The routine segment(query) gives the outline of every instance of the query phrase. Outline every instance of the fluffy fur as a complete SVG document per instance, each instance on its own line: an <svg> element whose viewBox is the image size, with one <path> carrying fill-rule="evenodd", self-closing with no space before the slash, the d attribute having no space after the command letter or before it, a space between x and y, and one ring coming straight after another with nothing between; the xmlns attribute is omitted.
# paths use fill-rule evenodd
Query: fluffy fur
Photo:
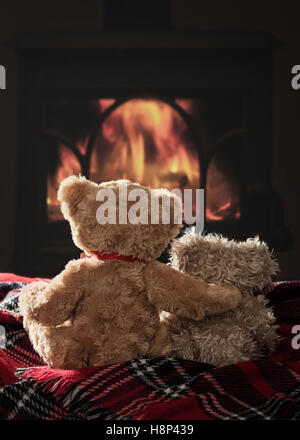
<svg viewBox="0 0 300 440"><path fill-rule="evenodd" d="M275 319L271 309L267 305L267 300L261 295L255 296L254 292L260 290L271 281L271 276L277 273L279 269L277 262L269 251L267 245L256 238L241 242L232 241L218 235L211 234L204 236L188 233L174 241L171 250L171 263L172 267L211 283L221 282L238 287L242 294L241 301L238 307L221 315L208 317L198 322L173 315L168 317L172 335L172 355L207 363L220 367L239 362L257 359L273 351L278 341L278 336L276 332Z"/></svg>
<svg viewBox="0 0 300 440"><path fill-rule="evenodd" d="M96 251L110 254L111 253L138 258L144 262L131 262L115 260L99 261L93 257L81 260L73 260L68 263L63 271L49 283L35 282L23 288L20 297L20 311L24 318L23 322L35 349L45 362L56 368L76 368L122 362L138 356L158 356L169 355L171 351L171 340L167 321L160 320L160 309L184 317L197 320L209 315L224 312L236 307L240 299L239 288L219 283L211 285L197 278L155 261L178 233L182 225L172 224L162 224L162 217L160 209L159 225L146 224L99 224L96 219L96 212L101 202L96 201L96 193L103 188L110 188L114 190L118 201L119 188L126 183L128 191L137 188L142 188L150 195L157 197L164 195L170 199L171 211L171 221L176 199L169 191L146 188L134 183L122 180L103 183L98 185L81 177L71 176L63 181L59 189L58 196L63 214L70 223L74 243L87 254ZM128 209L133 204L128 201Z"/></svg>

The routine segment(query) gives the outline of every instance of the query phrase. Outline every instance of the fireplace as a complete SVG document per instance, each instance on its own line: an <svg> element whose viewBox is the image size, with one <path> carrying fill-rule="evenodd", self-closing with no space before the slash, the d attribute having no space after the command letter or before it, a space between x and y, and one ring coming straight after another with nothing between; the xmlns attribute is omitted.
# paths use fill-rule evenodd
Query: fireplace
<svg viewBox="0 0 300 440"><path fill-rule="evenodd" d="M276 43L272 36L259 33L175 31L159 31L106 31L79 33L33 34L27 33L17 36L13 43L18 50L22 71L20 105L20 133L17 232L15 266L17 271L31 275L51 276L59 271L68 260L80 254L71 241L69 226L62 217L56 195L60 181L66 176L80 173L97 182L125 178L156 187L205 188L205 230L221 233L240 240L258 234L275 249L284 250L289 248L291 240L284 218L279 198L272 187L271 164L272 153L271 120L272 53Z"/></svg>

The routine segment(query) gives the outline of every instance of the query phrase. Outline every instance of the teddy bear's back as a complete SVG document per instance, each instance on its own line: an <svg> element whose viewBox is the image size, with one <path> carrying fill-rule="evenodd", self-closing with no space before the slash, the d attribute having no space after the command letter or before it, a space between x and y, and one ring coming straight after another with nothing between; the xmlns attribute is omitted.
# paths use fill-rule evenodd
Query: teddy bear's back
<svg viewBox="0 0 300 440"><path fill-rule="evenodd" d="M258 359L266 353L273 350L278 340L275 323L275 318L271 310L267 306L267 301L262 295L254 296L250 289L243 292L239 306L235 309L216 316L209 316L199 322L173 316L168 317L172 331L172 337L174 349L172 355L187 359L191 359L221 367L228 365L253 359Z"/></svg>
<svg viewBox="0 0 300 440"><path fill-rule="evenodd" d="M159 328L159 319L156 308L149 303L144 278L144 264L121 261L94 261L88 260L80 263L80 271L82 275L77 287L82 289L82 295L73 316L72 323L74 334L88 350L87 356L91 365L110 363L117 361L125 361L133 357L146 355Z"/></svg>

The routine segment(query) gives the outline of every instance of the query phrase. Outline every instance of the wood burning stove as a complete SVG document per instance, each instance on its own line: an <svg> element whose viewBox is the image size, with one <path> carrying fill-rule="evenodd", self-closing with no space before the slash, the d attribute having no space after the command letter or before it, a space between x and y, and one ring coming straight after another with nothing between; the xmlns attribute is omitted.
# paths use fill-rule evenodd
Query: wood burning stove
<svg viewBox="0 0 300 440"><path fill-rule="evenodd" d="M13 44L18 49L22 71L20 95L20 135L17 228L16 271L33 275L50 276L58 272L69 259L79 254L72 242L68 225L62 218L56 196L56 191L61 180L68 175L80 173L98 182L125 177L154 187L205 188L205 230L223 233L229 237L243 239L250 235L260 234L274 248L284 250L290 246L290 236L284 224L283 213L278 197L272 188L271 169L272 140L271 125L272 52L276 43L272 36L260 33L177 31L116 32L101 31L92 33L23 34L16 37Z"/></svg>

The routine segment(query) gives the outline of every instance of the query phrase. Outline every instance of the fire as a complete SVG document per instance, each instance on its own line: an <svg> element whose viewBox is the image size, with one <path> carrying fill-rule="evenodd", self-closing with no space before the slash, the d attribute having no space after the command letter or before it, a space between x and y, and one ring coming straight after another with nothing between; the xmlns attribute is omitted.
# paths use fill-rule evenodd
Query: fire
<svg viewBox="0 0 300 440"><path fill-rule="evenodd" d="M58 168L55 176L52 180L49 176L47 184L47 196L48 218L49 221L56 221L62 219L62 215L60 209L60 204L57 198L57 193L60 183L67 177L71 175L79 174L81 171L81 167L76 157L68 148L61 144L59 147L59 153L61 165Z"/></svg>
<svg viewBox="0 0 300 440"><path fill-rule="evenodd" d="M200 175L199 162L197 151L189 136L188 128L182 118L170 105L158 100L133 99L118 107L105 121L102 128L102 135L98 140L98 146L94 149L91 160L91 178L96 181L124 178L155 188L162 186L172 189L176 187L185 188L199 188ZM103 152L106 158L103 162Z"/></svg>
<svg viewBox="0 0 300 440"><path fill-rule="evenodd" d="M90 179L97 182L119 179L128 179L155 188L162 187L182 189L186 188L195 189L200 187L200 169L198 151L187 125L179 113L168 104L156 99L133 99L117 107L105 120L92 152L90 163ZM236 207L239 202L230 182L215 166L209 166L206 191L206 220L219 221L229 217L239 218L239 212ZM65 145L59 144L60 164L53 179L48 178L47 199L49 221L56 221L62 219L57 198L57 191L60 183L66 176L82 173L80 164L75 155ZM175 100L187 113L194 114L194 106L195 100ZM102 113L116 101L112 99L101 99L99 102ZM88 139L77 143L77 147L81 154L86 154Z"/></svg>
<svg viewBox="0 0 300 440"><path fill-rule="evenodd" d="M233 181L233 175L225 176L217 166L214 159L208 168L206 190L206 219L209 221L221 221L227 219L240 219L239 202L239 196L237 183Z"/></svg>
<svg viewBox="0 0 300 440"><path fill-rule="evenodd" d="M238 211L232 213L231 206L232 208L232 201L230 200L222 205L214 211L209 207L206 208L206 219L210 221L220 221L225 219L229 217L232 218L239 219L240 217L240 212Z"/></svg>

